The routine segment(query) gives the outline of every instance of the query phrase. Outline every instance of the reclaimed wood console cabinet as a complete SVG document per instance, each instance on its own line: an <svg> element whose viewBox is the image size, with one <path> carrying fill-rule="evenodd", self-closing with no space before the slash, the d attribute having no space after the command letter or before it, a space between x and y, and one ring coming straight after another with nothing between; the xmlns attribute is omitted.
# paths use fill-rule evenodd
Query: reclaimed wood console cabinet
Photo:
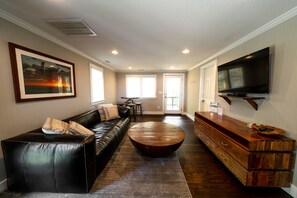
<svg viewBox="0 0 297 198"><path fill-rule="evenodd" d="M208 112L195 112L195 126L194 131L198 137L239 180L243 185L251 187L289 187L292 179L292 170L294 155L293 151L295 146L295 140L280 135L266 136L258 134L252 129L247 127L247 123L226 116Z"/></svg>

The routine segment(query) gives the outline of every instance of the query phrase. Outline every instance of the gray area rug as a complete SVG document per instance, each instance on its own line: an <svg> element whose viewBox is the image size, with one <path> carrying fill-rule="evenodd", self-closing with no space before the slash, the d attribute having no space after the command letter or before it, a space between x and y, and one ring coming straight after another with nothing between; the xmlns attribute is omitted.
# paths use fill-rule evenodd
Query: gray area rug
<svg viewBox="0 0 297 198"><path fill-rule="evenodd" d="M171 197L169 198L178 197L186 198L188 197L192 197L178 159L174 153L168 157L160 158L152 158L141 155L133 146L128 137L126 136L108 164L96 180L89 194L42 193L8 193L10 192L3 193L1 197L19 197L38 198L40 197L45 198L86 197L126 197Z"/></svg>

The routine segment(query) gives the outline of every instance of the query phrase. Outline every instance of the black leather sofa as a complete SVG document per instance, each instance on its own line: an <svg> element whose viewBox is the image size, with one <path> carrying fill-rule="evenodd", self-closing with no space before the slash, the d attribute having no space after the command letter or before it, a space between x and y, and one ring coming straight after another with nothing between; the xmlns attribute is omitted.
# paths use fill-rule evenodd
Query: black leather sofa
<svg viewBox="0 0 297 198"><path fill-rule="evenodd" d="M65 121L74 121L79 123L94 132L94 135L89 136L79 135L70 135L66 134L50 135L44 134L40 128L8 139L1 141L7 176L8 190L12 191L33 192L31 191L46 192L79 193L87 193L91 188L96 178L106 165L126 133L130 124L129 108L119 107L119 114L121 118L108 121L101 122L99 113L97 109L92 110L64 120Z"/></svg>

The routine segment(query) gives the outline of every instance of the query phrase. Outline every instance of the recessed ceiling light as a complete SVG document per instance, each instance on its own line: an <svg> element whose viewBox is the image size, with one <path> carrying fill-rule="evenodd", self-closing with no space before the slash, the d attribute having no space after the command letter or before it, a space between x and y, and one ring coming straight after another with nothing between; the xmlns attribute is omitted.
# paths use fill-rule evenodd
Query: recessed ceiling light
<svg viewBox="0 0 297 198"><path fill-rule="evenodd" d="M190 52L188 49L184 49L182 52L182 53L187 54Z"/></svg>
<svg viewBox="0 0 297 198"><path fill-rule="evenodd" d="M131 65L129 68L128 66L128 69L132 69Z"/></svg>
<svg viewBox="0 0 297 198"><path fill-rule="evenodd" d="M119 54L118 53L118 51L117 50L113 50L111 53L115 55Z"/></svg>
<svg viewBox="0 0 297 198"><path fill-rule="evenodd" d="M173 69L176 67L172 66L169 68Z"/></svg>

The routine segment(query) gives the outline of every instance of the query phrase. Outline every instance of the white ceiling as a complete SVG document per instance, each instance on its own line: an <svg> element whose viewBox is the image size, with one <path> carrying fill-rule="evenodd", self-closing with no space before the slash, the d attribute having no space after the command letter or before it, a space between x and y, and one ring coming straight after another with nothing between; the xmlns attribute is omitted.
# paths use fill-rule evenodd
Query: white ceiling
<svg viewBox="0 0 297 198"><path fill-rule="evenodd" d="M200 63L209 57L223 49L297 6L297 0L195 0L77 0L0 0L0 9L53 36L100 63L117 71L124 71L131 67L135 70L158 71L173 70L169 68L174 65L174 70L184 71ZM82 19L92 28L97 35L96 37L78 36L68 36L46 23L46 20L56 20L58 19ZM181 51L186 48L190 49L190 54L182 54ZM115 49L119 51L118 56L110 53Z"/></svg>

